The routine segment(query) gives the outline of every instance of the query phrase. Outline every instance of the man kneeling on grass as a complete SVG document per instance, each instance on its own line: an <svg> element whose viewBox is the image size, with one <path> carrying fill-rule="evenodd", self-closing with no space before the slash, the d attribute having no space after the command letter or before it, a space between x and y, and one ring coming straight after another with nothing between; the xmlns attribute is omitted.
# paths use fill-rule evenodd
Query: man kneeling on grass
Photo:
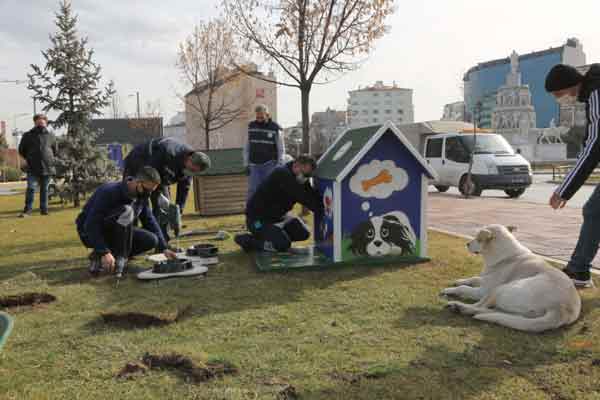
<svg viewBox="0 0 600 400"><path fill-rule="evenodd" d="M288 214L297 202L316 213L321 213L323 208L320 193L310 184L310 178L316 166L315 160L309 156L300 156L295 160L275 169L259 187L249 200L246 207L246 219L247 227L250 233L236 235L235 242L246 251L261 251L284 252L290 249L293 242L306 240L311 236L302 219Z"/></svg>
<svg viewBox="0 0 600 400"><path fill-rule="evenodd" d="M153 167L143 167L135 177L128 177L125 181L107 183L99 187L88 201L76 220L77 229L82 242L87 248L91 248L89 271L93 275L97 275L105 271L112 273L116 270L121 273L125 270L129 256L134 256L155 248L170 258L176 258L175 253L169 250L161 230L149 206L149 198L151 194L159 185L161 181L160 176ZM134 221L139 218L144 229L134 227Z"/></svg>

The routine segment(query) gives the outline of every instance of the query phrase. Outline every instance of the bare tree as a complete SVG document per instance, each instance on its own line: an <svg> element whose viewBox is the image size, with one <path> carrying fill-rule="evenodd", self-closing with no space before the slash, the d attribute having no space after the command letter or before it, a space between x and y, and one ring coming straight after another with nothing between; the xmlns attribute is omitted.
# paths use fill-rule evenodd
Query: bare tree
<svg viewBox="0 0 600 400"><path fill-rule="evenodd" d="M259 54L270 62L272 66L283 74L284 79L275 81L277 84L299 88L301 92L303 152L310 152L309 127L309 97L313 84L326 82L331 78L358 68L366 56L372 49L376 40L384 35L387 31L384 19L393 12L393 0L222 0L225 15L235 34L245 45L248 54ZM318 76L322 81L317 81Z"/></svg>
<svg viewBox="0 0 600 400"><path fill-rule="evenodd" d="M157 118L162 116L163 115L161 102L159 98L155 100L151 100L146 102L143 114L145 118Z"/></svg>
<svg viewBox="0 0 600 400"><path fill-rule="evenodd" d="M246 113L249 101L239 96L239 91L232 91L230 86L239 82L240 72L234 65L234 61L237 57L237 46L232 33L226 21L218 18L196 26L193 33L179 46L177 65L184 82L192 87L192 91L185 97L181 96L185 104L190 107L200 120L205 137L206 149L210 149L211 133L223 128Z"/></svg>

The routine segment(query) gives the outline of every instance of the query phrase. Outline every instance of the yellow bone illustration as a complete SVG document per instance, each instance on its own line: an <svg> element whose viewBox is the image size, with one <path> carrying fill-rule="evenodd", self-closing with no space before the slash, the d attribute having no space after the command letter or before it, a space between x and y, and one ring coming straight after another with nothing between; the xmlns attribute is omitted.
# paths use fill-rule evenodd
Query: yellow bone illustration
<svg viewBox="0 0 600 400"><path fill-rule="evenodd" d="M366 180L362 180L361 184L364 191L367 192L373 187L382 184L386 183L388 184L393 182L393 177L387 169L383 169L378 175L373 178Z"/></svg>

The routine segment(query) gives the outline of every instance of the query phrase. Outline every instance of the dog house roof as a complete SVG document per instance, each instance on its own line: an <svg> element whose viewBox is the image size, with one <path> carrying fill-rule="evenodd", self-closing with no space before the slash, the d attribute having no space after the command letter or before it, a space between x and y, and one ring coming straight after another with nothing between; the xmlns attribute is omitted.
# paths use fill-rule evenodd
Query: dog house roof
<svg viewBox="0 0 600 400"><path fill-rule="evenodd" d="M343 180L346 176L362 158L377 142L382 135L386 132L391 131L410 152L420 164L427 176L431 179L436 179L436 173L425 160L410 143L408 140L392 122L388 121L383 125L379 125L347 130L332 144L319 160L317 169L315 174L317 177L339 181Z"/></svg>

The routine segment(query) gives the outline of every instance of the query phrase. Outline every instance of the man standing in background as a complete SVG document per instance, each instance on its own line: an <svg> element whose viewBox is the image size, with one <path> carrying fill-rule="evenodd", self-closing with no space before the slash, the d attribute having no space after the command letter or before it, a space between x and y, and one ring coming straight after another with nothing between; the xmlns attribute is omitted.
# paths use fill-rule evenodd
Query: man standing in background
<svg viewBox="0 0 600 400"><path fill-rule="evenodd" d="M268 109L266 105L258 105L255 109L256 119L249 124L248 131L248 140L244 147L243 155L245 165L249 174L248 191L248 200L252 197L261 183L265 181L274 169L278 166L283 164L283 159L285 152L284 144L279 125L270 118Z"/></svg>
<svg viewBox="0 0 600 400"><path fill-rule="evenodd" d="M42 114L38 114L33 117L35 126L29 131L24 134L18 149L20 156L24 158L27 163L25 169L27 173L27 185L24 210L20 217L24 218L31 215L36 188L39 186L40 190L40 210L42 215L48 215L48 188L50 179L55 173L54 161L56 153L56 139L54 135L48 131L47 127L48 121L46 116Z"/></svg>

